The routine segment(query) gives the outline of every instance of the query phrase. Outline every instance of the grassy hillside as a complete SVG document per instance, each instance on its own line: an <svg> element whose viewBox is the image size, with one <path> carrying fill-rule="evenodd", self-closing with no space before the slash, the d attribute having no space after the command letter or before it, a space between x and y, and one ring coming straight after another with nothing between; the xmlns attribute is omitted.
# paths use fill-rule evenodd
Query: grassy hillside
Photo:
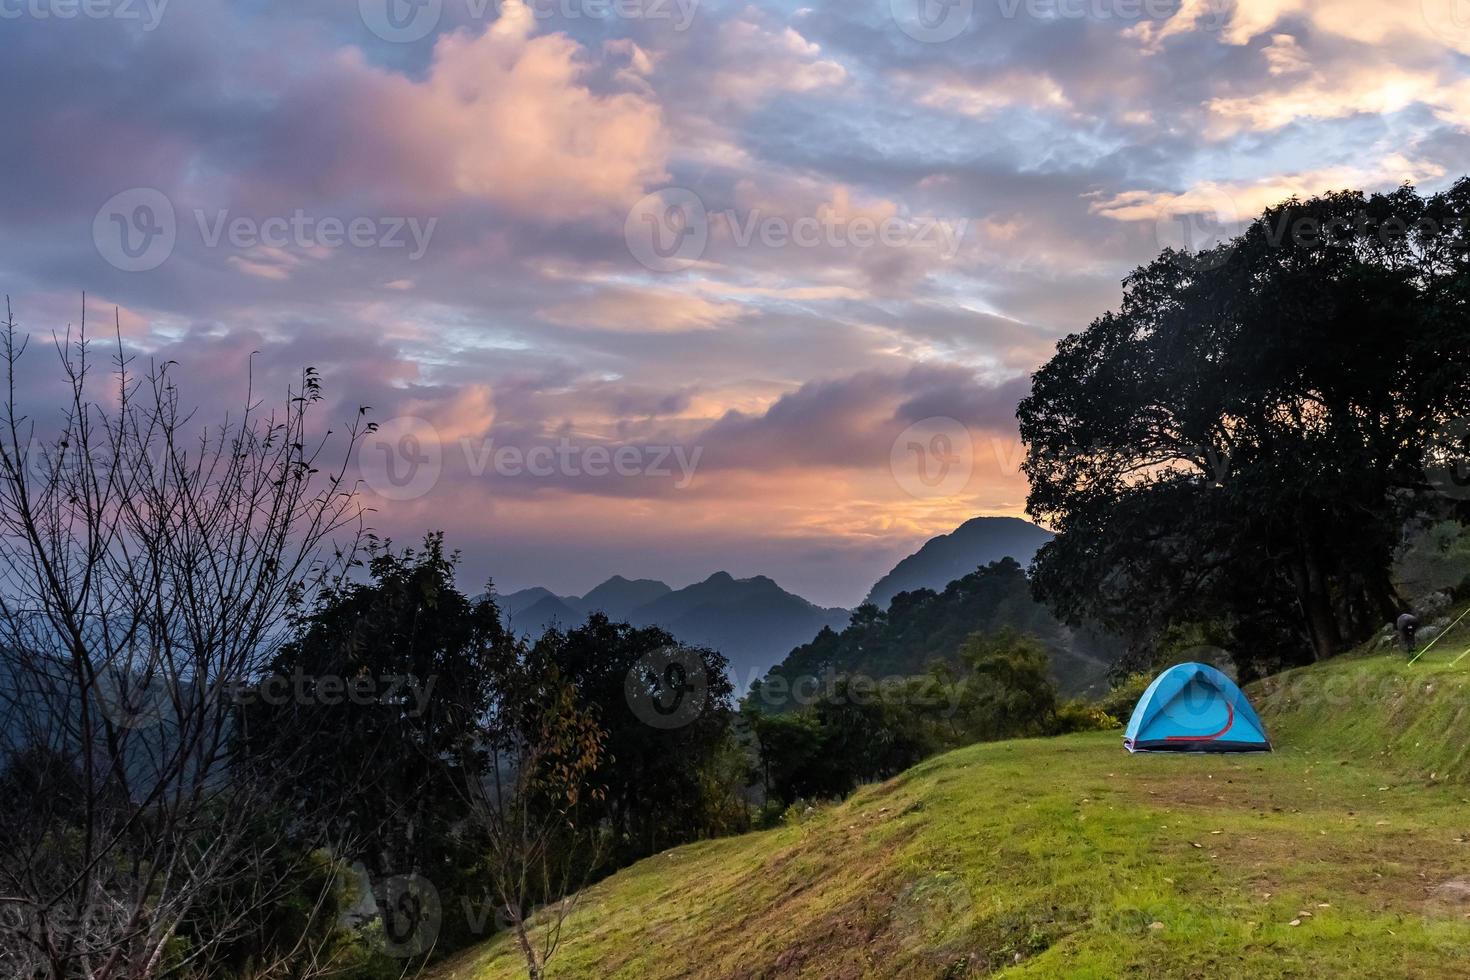
<svg viewBox="0 0 1470 980"><path fill-rule="evenodd" d="M639 863L589 891L549 972L553 978L968 976L1000 971L1012 977L1441 976L1470 976L1470 658L1452 671L1446 664L1470 642L1466 635L1450 637L1410 671L1399 656L1355 657L1293 672L1249 690L1279 749L1271 755L1200 756L1126 755L1118 732L974 746L935 759L781 829L676 849ZM435 980L486 980L524 975L508 943L493 941L440 967Z"/></svg>

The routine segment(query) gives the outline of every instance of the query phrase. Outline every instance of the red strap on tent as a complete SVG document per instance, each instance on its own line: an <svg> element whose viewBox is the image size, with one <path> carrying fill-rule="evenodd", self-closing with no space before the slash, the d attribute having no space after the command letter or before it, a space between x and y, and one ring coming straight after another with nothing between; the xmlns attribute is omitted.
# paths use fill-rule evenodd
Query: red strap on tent
<svg viewBox="0 0 1470 980"><path fill-rule="evenodd" d="M1163 741L1206 741L1218 739L1231 729L1234 717L1233 705L1227 698L1227 709L1228 713L1227 724L1219 731L1210 735L1166 736Z"/></svg>

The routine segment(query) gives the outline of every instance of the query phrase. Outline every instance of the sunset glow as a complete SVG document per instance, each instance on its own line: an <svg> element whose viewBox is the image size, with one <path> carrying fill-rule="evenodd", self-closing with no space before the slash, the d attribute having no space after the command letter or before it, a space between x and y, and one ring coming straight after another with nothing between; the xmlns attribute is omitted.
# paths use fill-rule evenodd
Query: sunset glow
<svg viewBox="0 0 1470 980"><path fill-rule="evenodd" d="M614 573L686 584L718 571L767 576L820 604L853 604L896 559L974 515L1025 513L1013 410L1055 342L1118 303L1122 276L1166 246L1201 246L1283 197L1342 188L1437 190L1462 175L1470 146L1470 24L1451 0L1390 4L1360 0L1189 0L1170 5L977 0L941 8L954 22L913 21L913 0L856 3L444 0L413 7L394 0L154 0L127 16L3 19L7 180L1 191L3 284L21 327L43 340L86 317L143 356L180 362L186 398L210 408L242 399L253 351L257 390L278 391L306 364L321 371L333 425L362 406L405 447L434 442L435 474L417 493L382 493L368 446L364 474L379 531L403 542L442 527L472 581L581 593Z"/></svg>

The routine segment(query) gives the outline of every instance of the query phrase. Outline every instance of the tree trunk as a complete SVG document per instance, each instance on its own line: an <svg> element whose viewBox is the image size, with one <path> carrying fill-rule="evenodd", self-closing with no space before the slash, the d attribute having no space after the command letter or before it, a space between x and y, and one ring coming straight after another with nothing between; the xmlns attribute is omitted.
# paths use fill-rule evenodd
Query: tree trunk
<svg viewBox="0 0 1470 980"><path fill-rule="evenodd" d="M1336 618L1320 567L1313 557L1307 556L1293 566L1293 577L1299 601L1307 626L1313 650L1313 660L1318 661L1330 658L1336 654L1340 646L1340 635Z"/></svg>
<svg viewBox="0 0 1470 980"><path fill-rule="evenodd" d="M543 969L527 931L523 917L518 913L512 913L513 928L517 944L521 951L525 960L529 980L543 980Z"/></svg>
<svg viewBox="0 0 1470 980"><path fill-rule="evenodd" d="M1394 622L1401 613L1407 611L1408 607L1393 584L1387 568L1378 568L1370 575L1369 582L1370 595L1374 602L1380 616L1386 622Z"/></svg>

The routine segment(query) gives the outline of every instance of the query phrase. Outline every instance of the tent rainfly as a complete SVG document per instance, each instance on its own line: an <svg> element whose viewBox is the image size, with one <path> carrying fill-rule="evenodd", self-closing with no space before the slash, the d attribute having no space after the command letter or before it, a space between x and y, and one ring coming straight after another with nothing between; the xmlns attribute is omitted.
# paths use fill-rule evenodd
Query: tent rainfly
<svg viewBox="0 0 1470 980"><path fill-rule="evenodd" d="M1124 746L1131 752L1173 751L1188 752L1229 752L1270 751L1271 747L1261 720L1237 685L1219 670L1201 663L1185 663L1173 667L1158 676L1144 693L1134 710L1124 736Z"/></svg>

